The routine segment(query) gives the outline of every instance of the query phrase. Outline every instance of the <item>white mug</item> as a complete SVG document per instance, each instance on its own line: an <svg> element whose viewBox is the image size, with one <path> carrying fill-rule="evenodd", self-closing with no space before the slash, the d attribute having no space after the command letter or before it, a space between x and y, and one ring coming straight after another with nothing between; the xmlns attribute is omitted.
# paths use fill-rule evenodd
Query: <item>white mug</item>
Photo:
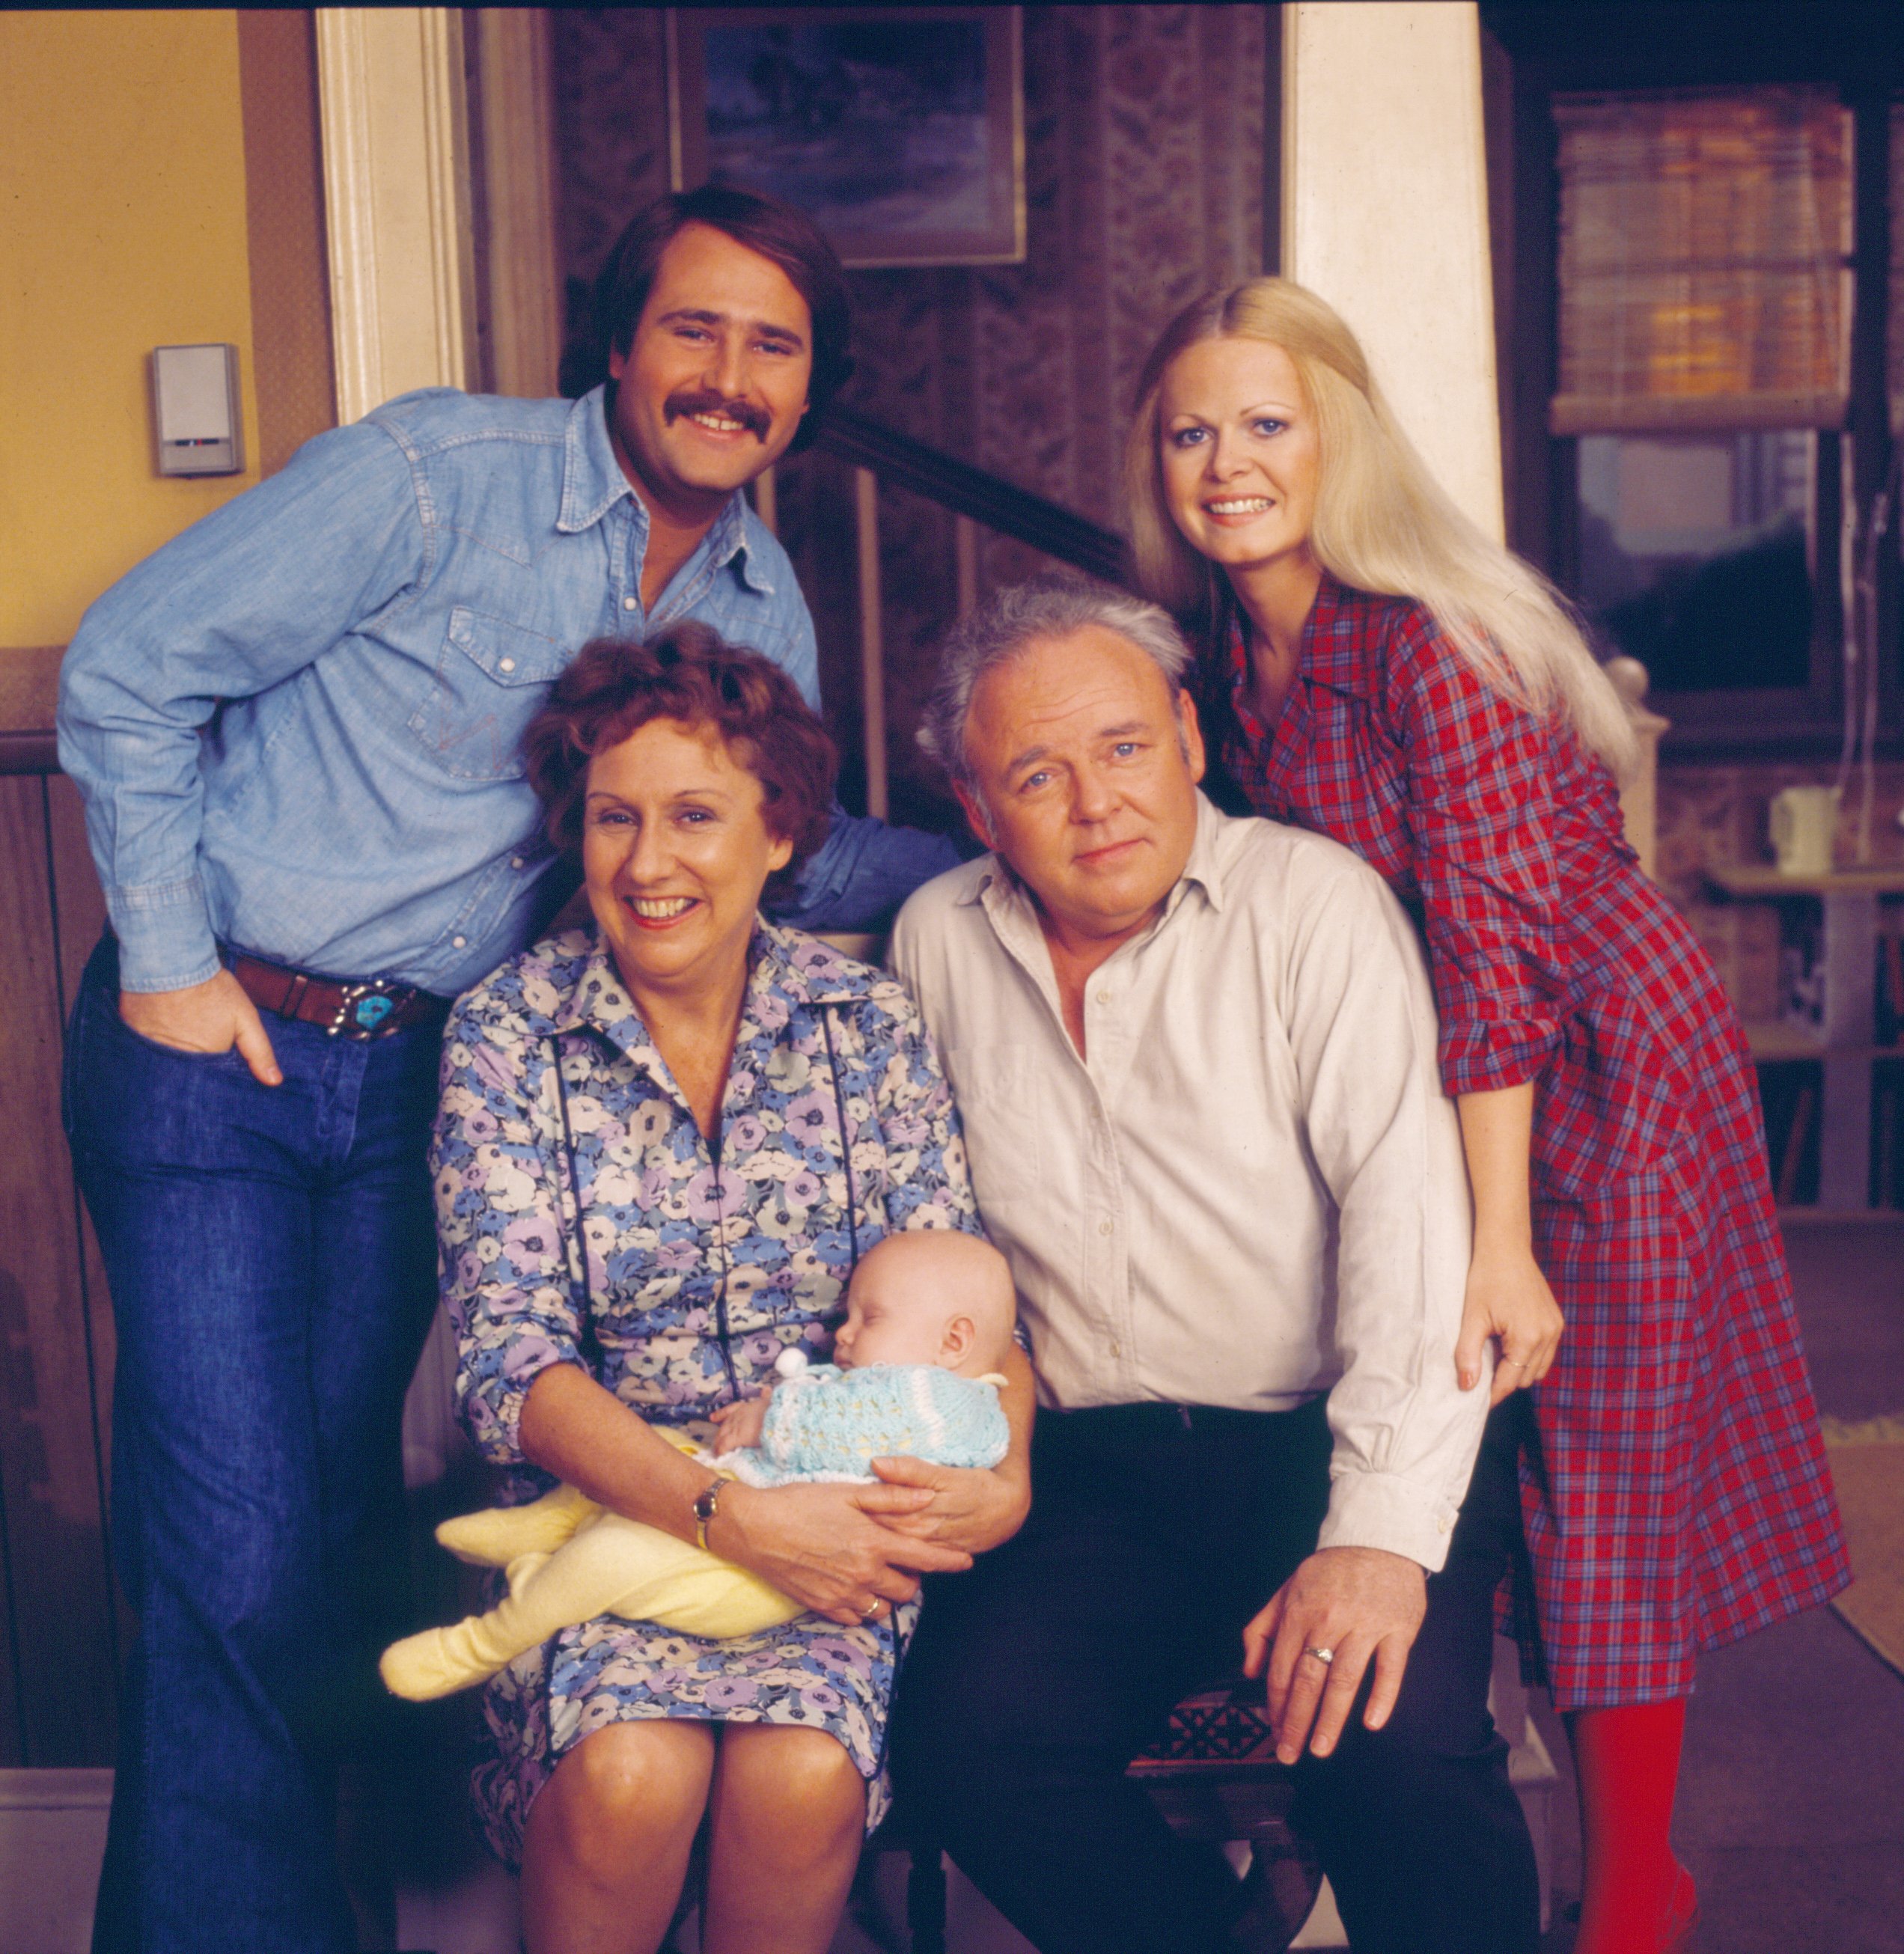
<svg viewBox="0 0 1904 1954"><path fill-rule="evenodd" d="M1769 834L1779 871L1795 877L1828 875L1833 868L1835 834L1841 791L1836 785L1792 787L1773 796L1769 807Z"/></svg>

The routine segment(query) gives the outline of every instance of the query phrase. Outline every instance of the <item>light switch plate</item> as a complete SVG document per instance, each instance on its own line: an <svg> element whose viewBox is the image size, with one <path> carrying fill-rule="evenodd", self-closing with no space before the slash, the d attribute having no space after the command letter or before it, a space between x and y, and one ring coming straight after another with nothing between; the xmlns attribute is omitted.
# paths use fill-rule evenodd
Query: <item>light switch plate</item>
<svg viewBox="0 0 1904 1954"><path fill-rule="evenodd" d="M158 347L152 350L151 366L158 471L163 476L222 474L241 472L243 467L241 403L237 347L228 343Z"/></svg>

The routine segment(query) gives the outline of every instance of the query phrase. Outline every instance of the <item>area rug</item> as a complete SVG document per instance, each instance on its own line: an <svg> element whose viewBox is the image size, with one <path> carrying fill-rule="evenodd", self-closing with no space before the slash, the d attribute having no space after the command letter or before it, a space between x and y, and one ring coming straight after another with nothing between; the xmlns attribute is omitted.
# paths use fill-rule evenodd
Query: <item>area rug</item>
<svg viewBox="0 0 1904 1954"><path fill-rule="evenodd" d="M1904 1417L1890 1417L1850 1424L1827 1417L1821 1424L1850 1550L1854 1584L1833 1604L1842 1616L1883 1660L1904 1674Z"/></svg>

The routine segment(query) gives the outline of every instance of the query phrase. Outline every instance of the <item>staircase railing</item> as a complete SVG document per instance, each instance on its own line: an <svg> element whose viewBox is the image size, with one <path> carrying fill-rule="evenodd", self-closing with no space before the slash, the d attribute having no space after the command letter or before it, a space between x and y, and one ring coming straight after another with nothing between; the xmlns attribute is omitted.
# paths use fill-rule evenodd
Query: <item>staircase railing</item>
<svg viewBox="0 0 1904 1954"><path fill-rule="evenodd" d="M854 468L862 713L868 812L884 818L889 812L878 497L881 481L925 497L953 514L958 614L963 617L977 602L979 528L989 529L1108 583L1127 582L1123 538L1064 507L849 409L835 407L830 410L815 446ZM771 470L756 482L756 506L770 528L776 526L775 485Z"/></svg>
<svg viewBox="0 0 1904 1954"><path fill-rule="evenodd" d="M1013 538L1104 580L1117 583L1124 578L1124 540L1120 535L1059 504L855 412L836 407L828 413L816 444L821 450L941 504L956 514Z"/></svg>

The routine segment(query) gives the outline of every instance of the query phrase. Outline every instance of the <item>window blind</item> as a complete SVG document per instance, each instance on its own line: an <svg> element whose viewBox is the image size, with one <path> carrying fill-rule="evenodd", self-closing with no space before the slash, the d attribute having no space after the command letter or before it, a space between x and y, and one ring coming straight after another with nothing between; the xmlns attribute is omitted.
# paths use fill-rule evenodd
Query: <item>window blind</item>
<svg viewBox="0 0 1904 1954"><path fill-rule="evenodd" d="M1847 403L1852 208L1850 115L1827 90L1768 86L1744 91L1558 96L1560 386L1551 409L1556 434L1843 425Z"/></svg>

